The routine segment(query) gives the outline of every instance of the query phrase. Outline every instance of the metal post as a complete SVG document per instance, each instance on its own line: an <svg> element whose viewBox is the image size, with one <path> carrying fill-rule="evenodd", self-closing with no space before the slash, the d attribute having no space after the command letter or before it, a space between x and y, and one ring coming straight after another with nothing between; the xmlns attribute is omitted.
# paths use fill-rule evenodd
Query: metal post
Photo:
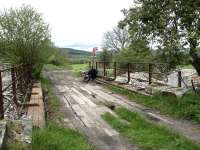
<svg viewBox="0 0 200 150"><path fill-rule="evenodd" d="M103 64L103 68L104 78L106 75L106 64L104 60Z"/></svg>
<svg viewBox="0 0 200 150"><path fill-rule="evenodd" d="M11 70L12 86L13 100L16 105L18 106L17 98L16 91L16 78L15 73L15 69L14 66Z"/></svg>
<svg viewBox="0 0 200 150"><path fill-rule="evenodd" d="M89 60L89 69L91 69L91 62Z"/></svg>
<svg viewBox="0 0 200 150"><path fill-rule="evenodd" d="M149 74L149 84L153 83L152 82L152 64L149 64L148 72Z"/></svg>
<svg viewBox="0 0 200 150"><path fill-rule="evenodd" d="M29 64L27 64L28 76L28 84L29 84L32 78L31 69L31 65Z"/></svg>
<svg viewBox="0 0 200 150"><path fill-rule="evenodd" d="M114 62L114 79L116 79L117 73L116 62Z"/></svg>
<svg viewBox="0 0 200 150"><path fill-rule="evenodd" d="M2 75L1 77L2 72L0 70L0 119L3 119L4 117L4 111L3 108L4 110L3 105L3 99L2 86Z"/></svg>
<svg viewBox="0 0 200 150"><path fill-rule="evenodd" d="M96 70L98 70L98 62L96 62Z"/></svg>
<svg viewBox="0 0 200 150"><path fill-rule="evenodd" d="M181 84L182 78L181 71L178 71L178 87L181 87L183 85Z"/></svg>
<svg viewBox="0 0 200 150"><path fill-rule="evenodd" d="M22 89L23 85L23 78L22 80L23 76L23 70L22 66L19 66L18 70L20 78L19 76L19 87L21 92L23 93L23 87Z"/></svg>
<svg viewBox="0 0 200 150"><path fill-rule="evenodd" d="M128 71L127 69L128 77L127 83L131 82L130 81L130 63L128 63L128 69L127 67Z"/></svg>
<svg viewBox="0 0 200 150"><path fill-rule="evenodd" d="M23 90L25 93L27 86L27 82L26 77L27 71L26 73L26 68L25 64L22 65L23 71L23 79L24 81Z"/></svg>

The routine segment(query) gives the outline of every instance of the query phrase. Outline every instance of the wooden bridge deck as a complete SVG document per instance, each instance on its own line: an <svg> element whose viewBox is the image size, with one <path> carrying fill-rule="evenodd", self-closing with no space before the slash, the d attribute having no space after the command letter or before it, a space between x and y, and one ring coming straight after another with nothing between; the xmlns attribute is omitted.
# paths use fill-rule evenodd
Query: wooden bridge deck
<svg viewBox="0 0 200 150"><path fill-rule="evenodd" d="M148 119L151 119L157 123L162 124L179 133L182 134L192 140L199 142L200 140L200 127L184 121L176 120L172 118L159 114L159 113L144 107L131 101L126 98L119 95L113 93L101 86L95 83L91 83L87 84L82 82L70 75L69 71L51 71L46 73L46 74L54 86L57 95L60 99L62 106L62 110L65 116L64 121L67 125L77 129L88 137L88 140L98 149L108 150L112 149L119 150L124 150L128 149L132 150L138 149L136 146L130 145L125 141L121 137L118 132L111 128L100 116L106 112L109 112L116 115L112 110L107 107L107 104L111 104L117 107L124 107L129 109L133 111L137 111L143 115Z"/></svg>

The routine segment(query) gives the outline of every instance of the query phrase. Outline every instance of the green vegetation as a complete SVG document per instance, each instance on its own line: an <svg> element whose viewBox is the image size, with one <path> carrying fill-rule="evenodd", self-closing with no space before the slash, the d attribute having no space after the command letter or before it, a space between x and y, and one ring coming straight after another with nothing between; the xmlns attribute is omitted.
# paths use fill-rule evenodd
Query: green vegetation
<svg viewBox="0 0 200 150"><path fill-rule="evenodd" d="M36 11L35 9L30 6L23 5L22 7L14 9L15 8L7 9L3 10L5 11L0 12L0 28L1 32L0 37L0 58L1 62L10 63L14 65L19 64L30 64L33 70L35 76L37 76L40 72L44 63L47 59L49 55L49 49L53 46L50 40L49 26L44 21L41 14Z"/></svg>
<svg viewBox="0 0 200 150"><path fill-rule="evenodd" d="M138 114L134 112L132 112L124 108L120 108L116 110L116 112L119 117L119 118L116 117L109 113L104 113L106 114L102 115L103 119L108 123L115 129L120 132L123 136L127 137L132 144L136 144L143 150L157 150L161 149L166 150L200 150L200 145L189 140L171 131L164 127L147 121L142 117ZM122 120L126 120L127 122L122 121Z"/></svg>
<svg viewBox="0 0 200 150"><path fill-rule="evenodd" d="M142 95L128 91L128 90L112 86L108 86L108 88L112 90L112 91L123 95L128 96L129 99L134 101L147 107L158 110L163 113L178 118L192 120L193 122L200 123L200 100L199 102L200 96L197 95L192 92L194 91L190 91L185 94L182 98L177 98L173 96L168 96L162 95L159 93L156 94L151 97Z"/></svg>
<svg viewBox="0 0 200 150"><path fill-rule="evenodd" d="M46 101L48 109L47 118L47 125L46 127L42 129L35 128L33 129L32 140L33 138L32 145L32 149L35 150L86 150L90 150L91 148L87 141L86 140L78 131L64 127L62 124L63 117L63 113L60 110L60 102L57 96L55 95L50 82L46 79L45 78L41 78L42 86L44 94L48 97L47 101Z"/></svg>
<svg viewBox="0 0 200 150"><path fill-rule="evenodd" d="M87 142L83 136L77 131L59 126L54 124L48 124L46 128L42 129L34 129L33 136L33 142L32 140L33 147L32 145L33 150L90 150L91 148L87 143Z"/></svg>
<svg viewBox="0 0 200 150"><path fill-rule="evenodd" d="M91 53L91 52L80 50L78 50L70 48L60 48L61 51L65 53L67 53L67 54L69 57L69 61L73 64L80 64L88 62L90 59L92 54Z"/></svg>
<svg viewBox="0 0 200 150"><path fill-rule="evenodd" d="M178 65L177 68L186 69L193 69L195 68L191 65Z"/></svg>
<svg viewBox="0 0 200 150"><path fill-rule="evenodd" d="M106 50L108 49L103 49L103 50L99 55L99 59L98 57L99 61L109 62L112 62L113 58L113 52L111 51Z"/></svg>
<svg viewBox="0 0 200 150"><path fill-rule="evenodd" d="M71 69L71 68L70 64L57 65L49 64L45 64L43 68L45 70L58 70Z"/></svg>
<svg viewBox="0 0 200 150"><path fill-rule="evenodd" d="M85 63L87 64L73 64L71 65L72 69L71 71L75 74L75 75L80 76L81 72L83 71L87 71L89 66L89 64Z"/></svg>
<svg viewBox="0 0 200 150"><path fill-rule="evenodd" d="M200 76L200 51L199 47L200 31L200 25L199 8L200 2L193 0L161 0L163 1L156 0L152 1L146 0L137 0L133 2L138 5L132 5L132 7L127 10L125 9L122 11L124 15L124 20L119 23L119 27L123 28L128 26L130 38L131 38L131 44L135 41L139 39L145 40L149 45L155 45L152 47L157 47L156 53L159 55L155 56L157 58L161 57L161 61L169 63L170 67L172 68L190 59L190 64L192 64ZM183 43L183 38L185 40Z"/></svg>
<svg viewBox="0 0 200 150"><path fill-rule="evenodd" d="M25 126L21 124L21 121L17 120L18 121L14 120L7 120L6 135L5 139L3 143L4 144L2 149L5 150L31 150L31 144L27 143L26 144L21 142L18 139L17 141L17 136L19 136L19 134L20 134L24 127Z"/></svg>
<svg viewBox="0 0 200 150"><path fill-rule="evenodd" d="M46 113L47 117L46 115L47 122L57 122L62 120L63 115L61 111L59 111L61 104L60 106L60 102L58 98L54 93L53 88L52 90L52 86L48 79L47 79L43 77L41 77L41 83L44 95L47 96L48 99L46 101L48 110L49 110L47 114Z"/></svg>

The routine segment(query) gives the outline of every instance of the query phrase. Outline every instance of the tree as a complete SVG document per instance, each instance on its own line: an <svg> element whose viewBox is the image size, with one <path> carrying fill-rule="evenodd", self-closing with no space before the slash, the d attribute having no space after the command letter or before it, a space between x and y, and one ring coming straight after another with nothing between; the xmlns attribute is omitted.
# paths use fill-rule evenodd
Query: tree
<svg viewBox="0 0 200 150"><path fill-rule="evenodd" d="M104 50L100 53L99 57L100 61L109 62L111 62L113 58L112 51L108 51L107 49L102 49Z"/></svg>
<svg viewBox="0 0 200 150"><path fill-rule="evenodd" d="M1 61L6 62L8 62L12 64L29 64L36 68L39 64L43 63L48 55L47 51L49 47L52 47L53 45L50 41L50 36L48 24L45 23L43 19L41 14L37 13L35 9L29 6L24 5L18 9L9 9L2 12L0 12L0 57Z"/></svg>
<svg viewBox="0 0 200 150"><path fill-rule="evenodd" d="M127 47L129 43L129 37L127 28L124 28L122 29L118 27L114 27L112 31L109 31L104 34L104 36L103 47L108 50L115 52L118 52L123 49Z"/></svg>
<svg viewBox="0 0 200 150"><path fill-rule="evenodd" d="M135 62L144 61L142 60L150 61L151 57L151 53L149 48L148 48L147 44L144 40L138 39L136 40L131 42L130 46L128 48L124 49L117 54L115 59L119 62L120 62L121 66L125 65L129 62Z"/></svg>
<svg viewBox="0 0 200 150"><path fill-rule="evenodd" d="M119 23L123 26L129 26L129 32L130 36L139 36L146 39L149 42L153 40L157 45L158 48L166 51L170 54L175 55L175 58L178 58L180 52L184 50L185 48L189 47L189 51L191 58L191 62L197 71L200 76L200 57L198 48L200 39L200 1L194 0L161 0L163 1L157 0L135 0L135 7L131 8L127 11L128 10L124 11L125 19Z"/></svg>

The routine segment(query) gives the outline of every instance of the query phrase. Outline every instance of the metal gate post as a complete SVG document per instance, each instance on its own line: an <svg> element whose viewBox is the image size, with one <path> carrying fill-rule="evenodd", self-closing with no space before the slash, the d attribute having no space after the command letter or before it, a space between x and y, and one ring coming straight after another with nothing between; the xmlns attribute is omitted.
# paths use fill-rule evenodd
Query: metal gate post
<svg viewBox="0 0 200 150"><path fill-rule="evenodd" d="M96 70L98 70L98 62L96 62Z"/></svg>
<svg viewBox="0 0 200 150"><path fill-rule="evenodd" d="M178 71L178 87L181 87L182 86L181 82L182 80L182 76L181 71Z"/></svg>
<svg viewBox="0 0 200 150"><path fill-rule="evenodd" d="M11 69L12 86L13 100L16 105L18 106L17 98L16 91L16 82L15 69L13 66Z"/></svg>
<svg viewBox="0 0 200 150"><path fill-rule="evenodd" d="M103 64L103 68L104 78L106 75L106 66L104 65L106 65L104 60Z"/></svg>
<svg viewBox="0 0 200 150"><path fill-rule="evenodd" d="M91 69L91 62L89 60L89 69Z"/></svg>
<svg viewBox="0 0 200 150"><path fill-rule="evenodd" d="M152 82L152 64L149 64L148 70L149 76L149 84L153 83Z"/></svg>
<svg viewBox="0 0 200 150"><path fill-rule="evenodd" d="M4 117L4 112L3 108L4 110L3 106L4 102L3 104L3 99L2 86L3 88L2 83L2 73L0 70L0 119L3 119Z"/></svg>
<svg viewBox="0 0 200 150"><path fill-rule="evenodd" d="M127 83L131 82L130 81L130 63L128 63L128 73L127 71L128 75L128 78Z"/></svg>
<svg viewBox="0 0 200 150"><path fill-rule="evenodd" d="M115 63L114 61L114 79L116 79L117 75L117 74L116 61Z"/></svg>

